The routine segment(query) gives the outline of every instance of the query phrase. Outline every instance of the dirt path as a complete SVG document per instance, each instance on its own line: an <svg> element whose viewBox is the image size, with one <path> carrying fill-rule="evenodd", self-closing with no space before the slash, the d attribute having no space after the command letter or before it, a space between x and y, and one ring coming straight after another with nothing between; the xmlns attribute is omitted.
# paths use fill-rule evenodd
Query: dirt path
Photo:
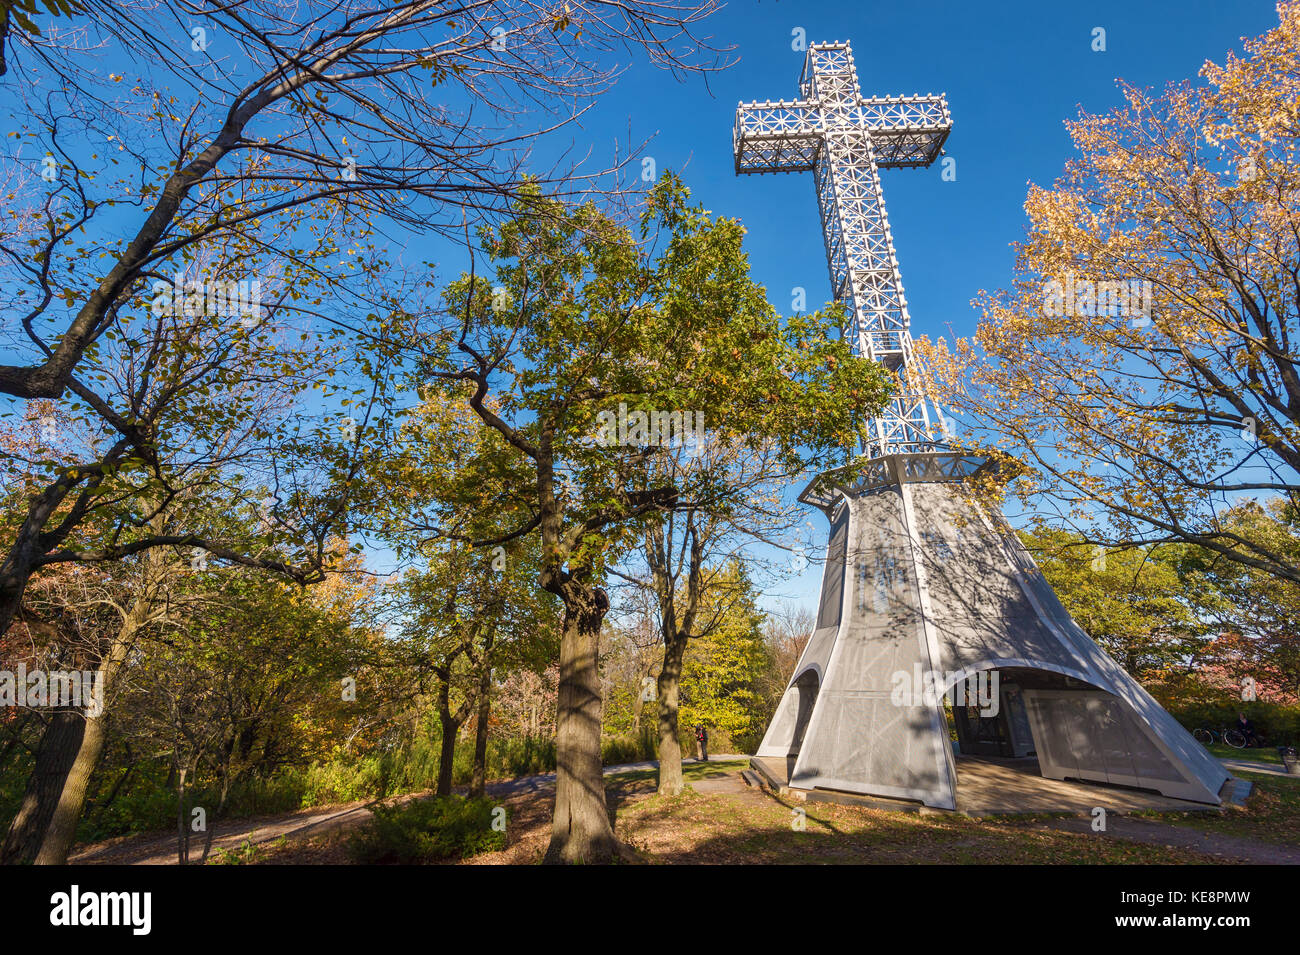
<svg viewBox="0 0 1300 955"><path fill-rule="evenodd" d="M375 800L363 800L350 803L319 807L271 816L249 817L220 821L213 825L212 855L219 849L234 850L247 842L255 846L264 846L283 838L296 841L353 828L369 819ZM69 856L70 865L175 865L178 860L176 834L171 831L120 837L80 847ZM547 773L487 784L487 793L494 798L505 799L554 789L555 773ZM701 791L739 792L747 789L736 773L719 772L693 785ZM657 762L648 761L605 767L605 776L655 768ZM199 862L204 839L196 833L191 845L191 860ZM718 754L709 761L748 759L742 756ZM430 794L421 793L402 798L419 798ZM685 763L698 762L688 758Z"/></svg>
<svg viewBox="0 0 1300 955"><path fill-rule="evenodd" d="M236 850L245 843L265 847L283 838L289 845L272 853L270 862L347 863L342 840L333 837L369 820L374 799L277 815L223 821L214 827L213 849ZM1192 826L1174 825L1150 819L1111 815L1104 838L1182 849L1205 856L1208 861L1239 861L1264 864L1300 864L1300 847L1266 844L1230 835L1202 832ZM539 858L545 847L554 774L548 773L488 784L488 794L510 806L511 817L528 836L510 849L508 861L527 864ZM74 864L176 865L175 833L153 833L124 837L78 848L69 861ZM748 804L765 802L771 798L746 786L737 771L719 769L691 779L690 786L700 794L719 795ZM610 809L616 813L627 798L654 791L652 778L636 777L610 786ZM1024 823L1024 831L1048 829L1093 836L1088 818L1063 818ZM656 763L644 762L605 768L606 776L652 770ZM203 844L197 839L191 856L197 861ZM719 761L744 758L721 754L712 759ZM426 793L401 798L420 798Z"/></svg>
<svg viewBox="0 0 1300 955"><path fill-rule="evenodd" d="M212 849L236 849L246 841L254 845L266 845L282 837L296 839L352 828L368 819L373 801L357 802L317 808L279 815L226 820L214 824ZM69 863L77 865L173 865L178 863L177 838L174 832L119 837L80 848L69 857ZM191 846L191 860L197 862L202 854L203 834L193 834Z"/></svg>

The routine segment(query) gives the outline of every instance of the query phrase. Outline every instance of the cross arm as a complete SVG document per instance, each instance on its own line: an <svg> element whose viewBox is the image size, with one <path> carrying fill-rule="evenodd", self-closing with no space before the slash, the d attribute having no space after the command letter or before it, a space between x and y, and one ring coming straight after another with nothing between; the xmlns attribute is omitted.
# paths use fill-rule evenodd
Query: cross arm
<svg viewBox="0 0 1300 955"><path fill-rule="evenodd" d="M926 166L935 161L951 129L951 116L943 96L908 96L862 98L846 109L824 111L820 104L803 100L740 104L732 134L736 173L796 172L813 170L824 132L841 125L870 136L875 147L878 165L884 168Z"/></svg>
<svg viewBox="0 0 1300 955"><path fill-rule="evenodd" d="M868 131L876 148L878 164L883 168L927 166L936 159L951 129L952 121L944 96L914 95L908 96L862 98L851 111L855 125Z"/></svg>
<svg viewBox="0 0 1300 955"><path fill-rule="evenodd" d="M736 173L790 172L813 170L820 143L820 131L816 122L816 106L802 101L771 101L759 103L742 104L738 107L733 134Z"/></svg>

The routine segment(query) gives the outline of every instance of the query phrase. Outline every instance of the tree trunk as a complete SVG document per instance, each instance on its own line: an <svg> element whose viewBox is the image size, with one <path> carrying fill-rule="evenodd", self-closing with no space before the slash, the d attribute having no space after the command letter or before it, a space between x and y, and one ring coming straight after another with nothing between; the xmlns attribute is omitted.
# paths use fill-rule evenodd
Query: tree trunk
<svg viewBox="0 0 1300 955"><path fill-rule="evenodd" d="M147 623L156 599L158 582L169 562L157 549L144 555L145 570L133 604L100 660L99 712L93 716L77 712L56 713L45 733L50 735L50 757L43 766L40 753L22 806L12 822L0 858L0 862L35 862L39 864L65 864L85 803L90 779L104 750L111 693L138 634ZM27 579L14 576L21 563L16 557L24 546L20 539L0 570L0 635L12 617L6 600L20 600ZM28 524L49 518L44 509L56 491L49 489L29 510ZM151 526L159 531L167 516L160 510ZM46 749L46 738L42 739L41 752Z"/></svg>
<svg viewBox="0 0 1300 955"><path fill-rule="evenodd" d="M138 623L133 617L119 630L103 662L101 673L100 699L101 709L98 715L84 718L84 729L76 755L57 798L35 862L44 865L64 865L75 840L77 827L85 807L90 782L105 748L107 737L108 699L120 671L126 662Z"/></svg>
<svg viewBox="0 0 1300 955"><path fill-rule="evenodd" d="M26 864L34 862L70 771L77 758L87 722L82 714L74 711L59 711L52 715L43 735L22 802L8 830L0 855L0 862L7 864Z"/></svg>
<svg viewBox="0 0 1300 955"><path fill-rule="evenodd" d="M455 744L460 724L451 713L449 698L450 694L447 682L441 682L438 694L438 705L442 734L439 765L439 774L435 794L441 796L451 795Z"/></svg>
<svg viewBox="0 0 1300 955"><path fill-rule="evenodd" d="M102 716L84 719L84 730L76 755L58 795L40 848L34 860L37 865L64 865L75 840L76 832L85 804L90 781L103 753L107 736L106 719Z"/></svg>
<svg viewBox="0 0 1300 955"><path fill-rule="evenodd" d="M477 705L473 767L470 791L470 796L482 797L485 793L487 745L488 741L488 726L490 710L491 670L485 663L483 674L480 678L479 691Z"/></svg>
<svg viewBox="0 0 1300 955"><path fill-rule="evenodd" d="M687 639L681 636L676 636L665 641L663 665L657 681L658 704L658 791L660 795L675 796L681 793L684 787L678 721L679 695L679 685Z"/></svg>
<svg viewBox="0 0 1300 955"><path fill-rule="evenodd" d="M613 860L620 852L607 811L600 754L602 705L598 668L599 635L602 621L609 605L604 591L568 580L563 588L565 608L560 653L560 674L557 705L557 776L552 838L543 862L550 864L570 862L601 863Z"/></svg>
<svg viewBox="0 0 1300 955"><path fill-rule="evenodd" d="M188 766L181 766L179 773L177 787L177 823L178 845L178 863L183 866L188 863L189 848L188 843L188 833L185 815L185 801Z"/></svg>

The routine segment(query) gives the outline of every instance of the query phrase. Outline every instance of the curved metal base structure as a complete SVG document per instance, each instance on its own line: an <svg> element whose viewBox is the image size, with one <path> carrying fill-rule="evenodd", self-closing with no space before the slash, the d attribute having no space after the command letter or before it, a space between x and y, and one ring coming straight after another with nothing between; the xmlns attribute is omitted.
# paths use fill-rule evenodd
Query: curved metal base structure
<svg viewBox="0 0 1300 955"><path fill-rule="evenodd" d="M1075 778L1154 790L1168 796L1216 805L1229 773L1073 621L1006 520L971 500L962 478L980 468L980 459L961 454L890 455L871 462L852 487L836 486L833 474L815 480L803 498L820 503L832 523L817 623L757 755L796 758L789 785L804 789L821 788L915 800L936 808L956 808L956 770L941 695L956 683L983 671L1013 671L1044 777Z"/></svg>

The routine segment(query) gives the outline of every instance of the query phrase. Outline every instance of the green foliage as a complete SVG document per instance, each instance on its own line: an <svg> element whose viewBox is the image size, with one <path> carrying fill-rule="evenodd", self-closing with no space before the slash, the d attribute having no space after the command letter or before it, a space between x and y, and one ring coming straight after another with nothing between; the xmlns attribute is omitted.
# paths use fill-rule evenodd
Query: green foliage
<svg viewBox="0 0 1300 955"><path fill-rule="evenodd" d="M25 792L28 777L34 764L34 757L24 749L16 748L16 752L12 754L9 761L0 766L0 825L6 828L18 810Z"/></svg>
<svg viewBox="0 0 1300 955"><path fill-rule="evenodd" d="M355 760L334 760L322 763L314 763L307 769L302 798L302 807L336 803L342 803L387 796L390 783L393 777L393 760L390 753L363 757Z"/></svg>
<svg viewBox="0 0 1300 955"><path fill-rule="evenodd" d="M436 734L419 736L409 744L378 754L349 757L339 756L333 760L313 763L303 775L301 807L368 799L385 798L433 789L437 782L440 737ZM489 738L486 773L488 779L512 778L554 771L556 764L555 741L524 737L505 739ZM455 785L467 785L472 777L473 742L463 741L456 746L452 778Z"/></svg>
<svg viewBox="0 0 1300 955"><path fill-rule="evenodd" d="M226 816L232 818L293 811L301 808L387 798L432 790L436 784L440 739L426 732L404 745L362 755L337 754L333 759L314 761L306 767L285 767L267 778L251 777L236 781L227 797ZM80 841L94 841L135 833L166 830L175 825L177 792L167 784L166 766L160 763L150 767L133 769L131 780L105 807L97 805L120 777L121 769L95 775L95 789L78 831ZM489 739L487 773L489 779L508 778L552 772L556 769L555 740L525 738ZM16 772L0 776L0 823L7 823L20 802L27 774ZM467 785L472 775L472 745L459 745L456 750L453 780L458 785ZM220 792L210 784L189 789L186 802L192 806L216 806ZM619 755L630 752L634 756L619 761L647 759L644 740L620 743Z"/></svg>
<svg viewBox="0 0 1300 955"><path fill-rule="evenodd" d="M92 782L94 788L78 828L78 840L95 841L127 834L164 830L174 827L177 808L177 793L169 783L166 764L159 762L150 766L133 768L128 785L123 786L108 804L104 801L121 774L122 770L112 769L96 774ZM301 806L303 798L304 773L301 769L288 768L268 778L252 777L242 779L233 784L227 796L226 816L233 817L293 811ZM219 802L220 790L211 784L188 789L186 796L187 806L215 807Z"/></svg>
<svg viewBox="0 0 1300 955"><path fill-rule="evenodd" d="M245 839L240 846L232 849L218 848L213 852L207 864L212 865L241 865L260 863L269 851L283 847L287 842L287 836L283 836L269 844L254 844L249 840Z"/></svg>
<svg viewBox="0 0 1300 955"><path fill-rule="evenodd" d="M1300 686L1300 584L1200 548L1186 547L1179 568L1195 594L1201 595L1196 612L1212 622L1224 636L1207 654L1211 662L1236 679L1250 675L1262 694L1277 702L1297 701ZM1279 498L1261 504L1251 500L1239 504L1222 516L1225 527L1252 546L1262 548L1288 562L1300 564L1300 517L1294 507Z"/></svg>
<svg viewBox="0 0 1300 955"><path fill-rule="evenodd" d="M41 36L41 31L33 18L39 14L45 13L53 17L70 17L82 10L82 6L73 0L43 0L44 11L38 8L37 0L0 0L0 26L5 26L11 18L21 29L35 36Z"/></svg>
<svg viewBox="0 0 1300 955"><path fill-rule="evenodd" d="M406 864L432 862L455 858L463 858L504 848L505 832L493 830L494 804L489 800L448 796L412 800L403 804L375 807L373 821L355 834L349 845L349 852L355 861L365 864Z"/></svg>
<svg viewBox="0 0 1300 955"><path fill-rule="evenodd" d="M556 744L554 739L540 739L525 737L500 739L490 738L488 743L486 773L487 779L503 779L552 772L556 767ZM453 766L453 780L458 786L467 784L471 781L473 749L472 745L458 745Z"/></svg>
<svg viewBox="0 0 1300 955"><path fill-rule="evenodd" d="M1092 638L1136 678L1172 666L1200 651L1214 635L1194 610L1196 595L1189 592L1194 583L1179 571L1180 547L1168 547L1099 551L1079 534L1041 525L1020 535L1069 613Z"/></svg>
<svg viewBox="0 0 1300 955"><path fill-rule="evenodd" d="M769 648L761 629L765 616L757 609L754 589L739 564L729 568L730 586L720 587L705 599L725 605L719 624L707 636L692 640L686 652L681 682L680 727L692 735L697 725L703 724L710 732L710 750L726 744L748 751L757 745L766 727L761 721L764 709L764 680L772 662ZM686 753L694 752L693 734L692 742Z"/></svg>
<svg viewBox="0 0 1300 955"><path fill-rule="evenodd" d="M703 416L708 441L749 447L770 446L791 469L838 462L855 453L859 423L883 403L892 385L879 365L854 354L849 340L840 335L841 309L781 319L750 275L739 221L712 217L694 205L679 178L666 173L649 196L635 234L589 204L576 207L536 194L518 203L516 218L480 235L491 273L464 275L443 290L447 311L457 322L428 349L421 386L448 405L472 402L490 438L477 439L474 481L449 480L447 512L435 525L460 529L456 519L468 500L514 528L534 523L544 536L543 573L600 571L635 531L634 519L683 497L715 499L726 476L698 466L679 487L664 487L655 464L676 452L671 442L643 437L606 441L609 416L680 412Z"/></svg>
<svg viewBox="0 0 1300 955"><path fill-rule="evenodd" d="M1224 699L1217 701L1192 701L1168 706L1171 713L1189 731L1205 727L1218 734L1225 728L1233 728L1236 724L1239 713L1244 712L1254 725L1256 735L1268 746L1300 744L1300 706L1282 706L1258 702L1245 703L1239 700Z"/></svg>
<svg viewBox="0 0 1300 955"><path fill-rule="evenodd" d="M648 727L644 727L634 736L622 735L602 739L601 760L603 765L615 765L652 760L657 758L657 742L654 732Z"/></svg>

